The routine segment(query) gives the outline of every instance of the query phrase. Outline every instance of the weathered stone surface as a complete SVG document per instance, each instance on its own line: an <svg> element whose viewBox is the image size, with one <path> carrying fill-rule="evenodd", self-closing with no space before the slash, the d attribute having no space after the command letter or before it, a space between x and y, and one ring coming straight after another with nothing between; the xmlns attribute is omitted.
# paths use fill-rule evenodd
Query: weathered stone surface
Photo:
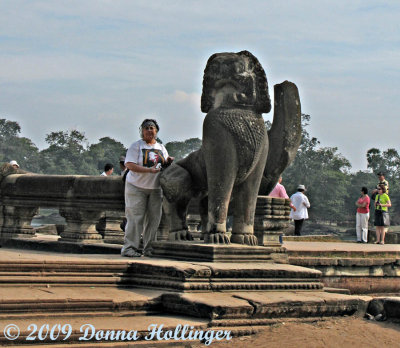
<svg viewBox="0 0 400 348"><path fill-rule="evenodd" d="M105 210L124 211L124 186L121 177L110 178L106 177L56 175L20 174L9 174L2 179L0 189L3 211L2 238L6 239L24 235L34 235L34 230L29 226L32 218L36 213L38 207L53 207L60 208L60 214L66 218L66 225L61 234L62 239L66 241L84 243L95 243L102 242L102 236L96 231L95 226Z"/></svg>
<svg viewBox="0 0 400 348"><path fill-rule="evenodd" d="M269 148L267 163L265 167L259 191L259 195L268 195L272 190L278 181L279 177L284 170L294 159L301 141L301 108L298 90L295 84L289 81L285 81L274 86L274 116L272 126L268 133L270 147Z"/></svg>
<svg viewBox="0 0 400 348"><path fill-rule="evenodd" d="M47 260L47 262L18 260L0 261L0 285L24 285L39 286L49 284L57 286L80 286L85 285L119 287L141 287L151 289L161 289L188 292L237 291L259 291L318 290L322 289L322 284L319 279L321 272L296 266L267 263L238 264L217 262L189 262L142 258L135 261L129 259L110 261L73 260L67 261Z"/></svg>
<svg viewBox="0 0 400 348"><path fill-rule="evenodd" d="M124 186L121 177L83 176L26 174L28 175L10 175L5 178L1 185L1 194L3 199L3 203L14 202L21 206L38 205L48 207L66 207L71 206L88 209L90 204L97 208L124 210Z"/></svg>
<svg viewBox="0 0 400 348"><path fill-rule="evenodd" d="M271 197L258 195L255 215L254 232L257 237L259 245L268 246L277 246L281 245L281 240L283 232L289 225L290 203L289 199Z"/></svg>
<svg viewBox="0 0 400 348"><path fill-rule="evenodd" d="M103 238L104 243L117 244L124 244L124 232L121 228L121 223L124 219L125 215L123 211L114 211L108 210L104 212L104 215L100 219L96 225L96 229Z"/></svg>
<svg viewBox="0 0 400 348"><path fill-rule="evenodd" d="M284 253L285 250L279 247L270 247L272 248L243 246L238 244L226 245L205 244L197 242L187 242L179 243L176 241L172 241L168 242L153 242L154 255L156 256L180 260L193 261L203 261L236 262L246 262L267 261L272 259L271 256L272 253Z"/></svg>
<svg viewBox="0 0 400 348"><path fill-rule="evenodd" d="M360 251L355 251L352 258L350 251L347 256L342 258L338 257L321 257L321 251L319 257L315 256L305 256L299 257L289 256L289 262L296 265L315 269L322 272L322 280L325 286L337 288L343 288L347 289L353 294L384 293L397 293L400 289L400 262L396 252L392 252L392 256L390 257L390 252L385 252L389 255L377 255L371 250L362 252L364 257L360 257Z"/></svg>
<svg viewBox="0 0 400 348"><path fill-rule="evenodd" d="M230 294L213 293L211 294L164 294L162 297L163 308L169 312L189 315L195 317L213 319L218 319L222 318L226 319L239 318L247 318L252 316L253 310L253 306L248 301L236 298Z"/></svg>
<svg viewBox="0 0 400 348"><path fill-rule="evenodd" d="M1 239L8 239L14 237L34 237L35 231L30 224L33 217L38 211L38 207L25 205L26 206L18 206L8 205L7 203L2 206L2 210L3 219L1 229Z"/></svg>
<svg viewBox="0 0 400 348"><path fill-rule="evenodd" d="M351 315L356 313L363 315L368 304L371 298L367 297L354 297L347 295L322 292L239 292L241 293L187 294L166 294L162 296L163 307L167 310L174 313L186 313L191 316L207 318L215 320L221 320L241 318L242 319L260 319L301 317L314 317Z"/></svg>
<svg viewBox="0 0 400 348"><path fill-rule="evenodd" d="M207 328L221 328L242 330L245 325L267 325L281 320L304 319L317 320L324 316L349 315L363 311L371 298L339 295L326 293L320 287L302 288L291 287L297 284L318 285L320 272L294 266L263 263L247 264L210 263L200 262L195 263L145 258L136 259L122 258L116 255L74 255L28 252L20 253L14 250L3 249L0 258L0 325L12 322L22 327L22 318L30 323L34 322L40 327L43 323L53 325L66 322L79 329L81 323L91 323L97 328L146 330L149 324L163 324L165 329L178 324ZM253 287L252 283L279 286L282 288L268 289ZM21 330L22 344L29 333ZM214 285L232 284L226 289ZM246 329L247 334L255 332ZM1 345L8 342L0 340Z"/></svg>
<svg viewBox="0 0 400 348"><path fill-rule="evenodd" d="M385 244L400 244L400 232L392 231L391 230L389 226L389 230L387 234L386 232L385 239ZM375 230L368 230L368 242L370 243L374 243L376 240L376 234ZM356 232L354 230L354 236L356 236Z"/></svg>

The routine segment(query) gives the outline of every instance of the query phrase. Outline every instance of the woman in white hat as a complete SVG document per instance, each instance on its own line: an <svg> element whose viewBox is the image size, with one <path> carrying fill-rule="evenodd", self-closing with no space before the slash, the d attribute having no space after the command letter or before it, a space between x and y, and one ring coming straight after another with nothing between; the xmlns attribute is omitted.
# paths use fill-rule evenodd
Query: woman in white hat
<svg viewBox="0 0 400 348"><path fill-rule="evenodd" d="M308 208L310 208L310 204L308 198L304 193L306 190L304 185L298 185L297 192L290 197L292 203L297 210L291 209L290 218L294 218L295 228L295 235L300 236L304 220L308 218Z"/></svg>
<svg viewBox="0 0 400 348"><path fill-rule="evenodd" d="M12 160L8 163L11 165L16 169L19 169L19 165L16 160Z"/></svg>

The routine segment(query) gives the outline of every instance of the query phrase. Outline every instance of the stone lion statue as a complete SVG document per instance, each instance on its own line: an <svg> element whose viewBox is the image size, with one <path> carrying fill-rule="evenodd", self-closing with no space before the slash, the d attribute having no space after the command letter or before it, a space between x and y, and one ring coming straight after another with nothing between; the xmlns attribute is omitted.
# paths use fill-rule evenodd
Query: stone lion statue
<svg viewBox="0 0 400 348"><path fill-rule="evenodd" d="M301 132L300 123L300 103L296 86L289 82L284 82L281 87L275 87L275 108L280 110L278 119L276 110L270 136L266 129L262 114L270 111L271 105L266 75L257 58L247 51L236 53L218 53L211 56L208 61L204 73L201 110L207 114L203 124L203 138L201 148L166 169L161 175L161 183L165 196L169 202L166 209L171 218L170 234L188 239L186 219L187 209L190 200L195 197L201 200L199 206L205 242L227 244L231 242L250 245L257 245L257 239L254 235L253 227L257 196L261 185L263 191L272 189L284 168L292 161L300 143ZM232 234L230 240L226 233L226 224L228 209L233 216ZM285 98L289 93L291 98L289 104ZM269 137L275 140L275 144L269 144Z"/></svg>

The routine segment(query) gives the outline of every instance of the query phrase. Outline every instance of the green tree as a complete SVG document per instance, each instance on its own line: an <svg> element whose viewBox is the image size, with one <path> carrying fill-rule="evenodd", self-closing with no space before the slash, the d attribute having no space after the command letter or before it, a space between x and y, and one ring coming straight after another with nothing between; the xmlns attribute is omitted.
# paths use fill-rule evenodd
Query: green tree
<svg viewBox="0 0 400 348"><path fill-rule="evenodd" d="M4 119L0 119L0 134L1 138L6 140L15 137L17 137L21 131L21 127L20 126L17 122Z"/></svg>
<svg viewBox="0 0 400 348"><path fill-rule="evenodd" d="M347 196L347 185L349 173L351 166L350 162L342 155L338 151L337 147L319 147L320 143L316 138L309 135L307 128L311 116L302 114L302 141L294 161L285 171L283 174L284 183L288 192L292 193L296 192L298 184L304 184L307 189L307 195L311 202L310 217L316 220L324 220L334 221L341 218L345 209L345 205Z"/></svg>
<svg viewBox="0 0 400 348"><path fill-rule="evenodd" d="M384 172L387 179L393 181L397 181L400 177L400 157L398 153L394 148L390 148L383 152L376 148L372 148L367 151L367 160L368 164L367 167L371 169L373 173Z"/></svg>
<svg viewBox="0 0 400 348"><path fill-rule="evenodd" d="M46 135L45 141L49 144L49 147L40 152L41 158L41 168L43 173L50 174L85 174L90 175L96 174L95 170L88 160L87 151L87 140L84 133L80 132L77 130L72 130L68 132L64 131L52 132Z"/></svg>
<svg viewBox="0 0 400 348"><path fill-rule="evenodd" d="M89 146L88 156L91 162L97 171L103 171L105 163L110 163L114 164L115 170L116 172L120 173L119 162L119 158L121 155L125 155L127 150L122 143L112 138L108 137L102 137L97 144L93 144Z"/></svg>
<svg viewBox="0 0 400 348"><path fill-rule="evenodd" d="M170 156L175 157L175 161L181 159L185 157L191 153L197 150L201 147L202 141L201 139L197 138L191 138L181 142L183 141L177 141L169 142L165 145L168 152Z"/></svg>
<svg viewBox="0 0 400 348"><path fill-rule="evenodd" d="M35 172L40 172L39 159L39 149L34 145L30 139L24 137L20 137L21 128L18 122L6 120L7 119L0 119L0 162L8 162L15 159L24 170Z"/></svg>

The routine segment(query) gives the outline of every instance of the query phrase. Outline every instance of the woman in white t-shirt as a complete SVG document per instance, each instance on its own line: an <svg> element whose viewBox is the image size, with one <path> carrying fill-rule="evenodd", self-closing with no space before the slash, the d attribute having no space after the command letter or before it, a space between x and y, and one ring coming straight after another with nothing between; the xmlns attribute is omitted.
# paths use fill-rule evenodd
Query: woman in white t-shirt
<svg viewBox="0 0 400 348"><path fill-rule="evenodd" d="M129 172L126 177L125 192L125 210L127 221L125 228L125 233L124 244L121 251L121 256L134 257L138 257L142 256L139 249L141 234L143 238L143 256L151 256L151 242L155 240L162 213L162 191L159 180L159 175L162 167L165 167L172 163L173 158L169 156L165 147L156 141L159 128L157 121L153 119L145 119L140 126L140 133L142 138L131 145L128 150L125 159L125 165Z"/></svg>

